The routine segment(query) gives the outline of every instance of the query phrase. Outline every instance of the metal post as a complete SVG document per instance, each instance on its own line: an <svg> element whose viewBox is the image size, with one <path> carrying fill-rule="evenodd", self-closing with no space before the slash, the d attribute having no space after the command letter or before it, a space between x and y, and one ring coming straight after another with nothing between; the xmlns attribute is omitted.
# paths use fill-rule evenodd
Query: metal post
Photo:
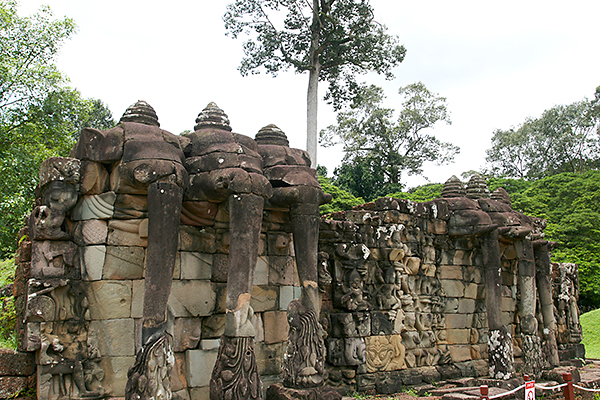
<svg viewBox="0 0 600 400"><path fill-rule="evenodd" d="M575 400L573 384L572 378L572 374L570 373L565 373L562 375L563 379L563 380L566 385L563 389L563 393L565 397L565 400Z"/></svg>
<svg viewBox="0 0 600 400"><path fill-rule="evenodd" d="M489 389L487 385L481 385L480 388L480 399L483 400L489 400Z"/></svg>

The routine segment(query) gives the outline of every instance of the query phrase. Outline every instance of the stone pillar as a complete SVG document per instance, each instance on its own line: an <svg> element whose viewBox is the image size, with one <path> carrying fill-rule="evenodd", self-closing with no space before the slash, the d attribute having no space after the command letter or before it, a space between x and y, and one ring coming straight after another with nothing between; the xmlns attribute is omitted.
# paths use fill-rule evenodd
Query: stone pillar
<svg viewBox="0 0 600 400"><path fill-rule="evenodd" d="M550 278L552 274L551 262L548 245L548 241L542 240L538 240L533 243L536 266L536 280L539 296L544 327L543 333L545 341L544 346L544 352L550 365L553 367L559 366L560 362L556 337L557 327L554 312L554 304L552 294L552 286Z"/></svg>
<svg viewBox="0 0 600 400"><path fill-rule="evenodd" d="M142 348L137 353L135 363L128 373L128 380L126 388L126 398L140 400L155 398L162 395L169 399L171 395L170 379L162 379L166 374L169 378L174 361L171 336L166 332L167 322L167 302L171 291L173 271L177 253L180 217L183 191L177 184L168 181L162 182L152 182L148 188L148 235L142 329Z"/></svg>
<svg viewBox="0 0 600 400"><path fill-rule="evenodd" d="M502 280L501 275L502 269L500 257L498 229L496 229L482 236L482 249L483 261L485 269L486 297L486 307L488 320L489 334L489 372L491 377L497 379L509 379L513 377L515 373L514 366L514 358L512 338L510 333L502 323Z"/></svg>
<svg viewBox="0 0 600 400"><path fill-rule="evenodd" d="M538 322L536 316L536 273L533 246L530 239L525 238L514 243L518 259L518 288L520 295L520 325L524 366L522 372L536 378L540 377L544 364L540 338L538 334Z"/></svg>
<svg viewBox="0 0 600 400"><path fill-rule="evenodd" d="M210 400L223 400L262 399L262 384L259 377L254 350L254 341L255 331L252 323L253 311L250 304L254 272L257 260L264 201L262 197L251 194L234 194L229 197L231 242L229 248L225 332L222 338L210 383Z"/></svg>

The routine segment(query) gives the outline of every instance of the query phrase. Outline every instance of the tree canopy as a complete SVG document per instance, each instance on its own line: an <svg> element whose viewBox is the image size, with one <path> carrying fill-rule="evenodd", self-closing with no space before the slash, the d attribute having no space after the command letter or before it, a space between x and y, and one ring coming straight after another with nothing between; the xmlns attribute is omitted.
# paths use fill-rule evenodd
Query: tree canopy
<svg viewBox="0 0 600 400"><path fill-rule="evenodd" d="M243 45L245 55L239 68L243 75L258 73L262 70L274 75L281 71L292 69L297 73L310 72L307 99L307 149L313 162L316 166L318 82L325 81L329 84L326 98L338 110L355 96L359 86L355 79L357 74L373 72L392 78L392 69L404 59L406 50L398 41L397 37L388 34L385 26L375 21L373 10L368 0L237 0L227 6L227 11L224 16L225 27L233 39L244 33L252 36Z"/></svg>
<svg viewBox="0 0 600 400"><path fill-rule="evenodd" d="M335 183L357 196L370 200L376 197L399 191L403 188L402 174L421 174L423 165L427 161L443 164L450 162L459 151L459 147L439 140L427 131L440 122L451 123L446 104L446 99L428 90L423 83L419 82L400 88L399 92L404 99L396 120L394 117L395 111L382 105L384 97L382 89L375 86L362 86L348 110L338 113L337 124L328 127L322 131L320 137L323 145L328 146L341 143L345 154L341 166L334 171Z"/></svg>
<svg viewBox="0 0 600 400"><path fill-rule="evenodd" d="M0 191L0 257L4 259L12 253L16 246L15 235L23 223L23 219L32 209L39 168L42 161L50 156L67 155L82 127L108 128L114 125L110 111L100 100L84 99L78 91L67 86L68 81L57 69L53 61L61 45L74 31L75 25L71 19L53 20L51 10L43 6L38 13L30 17L20 17L17 13L16 2L0 0L0 46L2 53L0 60L0 173L3 182Z"/></svg>
<svg viewBox="0 0 600 400"><path fill-rule="evenodd" d="M492 147L488 149L486 159L493 175L529 179L537 179L564 172L580 173L600 167L600 86L596 91L594 100L585 99L569 105L558 105L547 110L538 118L529 118L520 126L506 130L496 129L492 138Z"/></svg>

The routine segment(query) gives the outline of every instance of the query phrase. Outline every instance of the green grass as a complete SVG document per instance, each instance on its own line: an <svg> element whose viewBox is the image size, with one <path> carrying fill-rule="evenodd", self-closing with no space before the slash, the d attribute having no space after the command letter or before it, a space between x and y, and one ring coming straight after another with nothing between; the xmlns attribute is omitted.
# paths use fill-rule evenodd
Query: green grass
<svg viewBox="0 0 600 400"><path fill-rule="evenodd" d="M587 358L600 359L600 309L597 309L581 315L580 320L583 331L583 343L585 346Z"/></svg>

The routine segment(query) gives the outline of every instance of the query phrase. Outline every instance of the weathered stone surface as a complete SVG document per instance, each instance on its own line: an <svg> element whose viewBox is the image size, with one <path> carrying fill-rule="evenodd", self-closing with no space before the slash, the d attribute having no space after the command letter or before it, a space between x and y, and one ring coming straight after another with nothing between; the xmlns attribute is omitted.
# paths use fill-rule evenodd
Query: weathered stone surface
<svg viewBox="0 0 600 400"><path fill-rule="evenodd" d="M186 356L187 382L189 387L205 387L209 386L213 367L216 361L218 353L218 349L206 350L195 349L197 350L186 350Z"/></svg>
<svg viewBox="0 0 600 400"><path fill-rule="evenodd" d="M209 317L202 319L202 338L218 338L224 334L225 324L225 314L214 314Z"/></svg>
<svg viewBox="0 0 600 400"><path fill-rule="evenodd" d="M372 336L365 338L366 346L366 364L367 372L388 371L400 370L406 368L405 357L406 348L402 342L402 337L399 335L393 335L389 336Z"/></svg>
<svg viewBox="0 0 600 400"><path fill-rule="evenodd" d="M132 281L94 281L89 284L87 291L87 297L89 301L90 318L93 320L101 320L112 319L129 318L131 313Z"/></svg>
<svg viewBox="0 0 600 400"><path fill-rule="evenodd" d="M109 229L107 242L109 245L120 246L131 246L148 247L148 239L147 227L148 221L144 219L138 219L118 220L114 219L109 221L108 226Z"/></svg>
<svg viewBox="0 0 600 400"><path fill-rule="evenodd" d="M299 400L310 400L314 399L325 400L338 400L342 399L342 395L332 388L328 386L324 386L316 388L304 389L296 389L286 388L280 384L275 384L268 387L266 398L268 400L290 400L294 399Z"/></svg>
<svg viewBox="0 0 600 400"><path fill-rule="evenodd" d="M109 190L109 175L105 166L97 162L85 161L81 163L80 193L90 195L103 193Z"/></svg>
<svg viewBox="0 0 600 400"><path fill-rule="evenodd" d="M174 281L168 303L173 310L176 317L209 316L215 308L217 298L210 281L187 280L185 281Z"/></svg>
<svg viewBox="0 0 600 400"><path fill-rule="evenodd" d="M91 321L89 327L89 332L88 343L99 350L102 357L115 357L134 356L135 352L134 335L131 334L134 332L134 319L126 318L124 319L113 319L98 321Z"/></svg>
<svg viewBox="0 0 600 400"><path fill-rule="evenodd" d="M106 255L103 272L103 278L107 280L136 279L141 279L143 274L145 257L145 250L143 247L127 246L106 246Z"/></svg>
<svg viewBox="0 0 600 400"><path fill-rule="evenodd" d="M290 303L294 298L294 287L285 285L286 286L280 286L279 289L279 309L282 310L287 310Z"/></svg>
<svg viewBox="0 0 600 400"><path fill-rule="evenodd" d="M106 220L94 219L79 222L76 227L74 235L74 239L77 244L81 246L94 245L106 244L108 232L108 225Z"/></svg>
<svg viewBox="0 0 600 400"><path fill-rule="evenodd" d="M175 318L173 330L173 352L183 352L189 349L193 349L197 348L200 341L202 324L200 318Z"/></svg>
<svg viewBox="0 0 600 400"><path fill-rule="evenodd" d="M135 357L101 357L100 364L104 372L104 378L102 381L102 385L107 392L109 394L115 397L123 397L125 394L125 389L127 382L127 373L130 368L135 362Z"/></svg>
<svg viewBox="0 0 600 400"><path fill-rule="evenodd" d="M32 353L19 352L9 349L0 349L0 376L27 376L35 374L35 361Z"/></svg>
<svg viewBox="0 0 600 400"><path fill-rule="evenodd" d="M180 252L181 274L181 280L210 280L212 273L213 255L195 252L189 252L184 251Z"/></svg>
<svg viewBox="0 0 600 400"><path fill-rule="evenodd" d="M13 398L21 392L25 391L28 389L35 387L35 381L33 377L13 376L0 376L0 398L8 399Z"/></svg>
<svg viewBox="0 0 600 400"><path fill-rule="evenodd" d="M286 285L290 286L294 284L295 272L295 263L293 258L289 256L269 256L268 259L270 268L268 277L270 285Z"/></svg>
<svg viewBox="0 0 600 400"><path fill-rule="evenodd" d="M265 344L270 344L283 342L287 341L289 326L287 320L287 313L284 311L269 311L263 313L264 332L265 338Z"/></svg>
<svg viewBox="0 0 600 400"><path fill-rule="evenodd" d="M255 267L253 284L258 286L263 285L269 285L269 264L267 256L259 256L257 260L256 269ZM261 254L260 249L258 254Z"/></svg>
<svg viewBox="0 0 600 400"><path fill-rule="evenodd" d="M183 391L187 394L187 390L184 390L188 387L187 380L187 374L186 353L177 353L177 351L174 355L175 361L171 375L171 387L174 397L176 392Z"/></svg>
<svg viewBox="0 0 600 400"><path fill-rule="evenodd" d="M276 287L267 286L263 287L255 286L252 289L252 296L250 304L254 311L255 312L260 312L274 310L278 309L278 291Z"/></svg>
<svg viewBox="0 0 600 400"><path fill-rule="evenodd" d="M79 249L82 253L81 262L81 274L83 280L92 281L97 281L102 279L104 265L106 257L107 246L101 245L99 246L87 246Z"/></svg>
<svg viewBox="0 0 600 400"><path fill-rule="evenodd" d="M114 213L114 205L116 198L116 194L113 192L107 192L97 195L83 196L73 210L71 214L71 220L76 221L95 219L111 219Z"/></svg>
<svg viewBox="0 0 600 400"><path fill-rule="evenodd" d="M196 227L185 225L180 226L179 243L179 249L183 251L209 253L211 254L216 252L217 246L215 234L201 230Z"/></svg>
<svg viewBox="0 0 600 400"><path fill-rule="evenodd" d="M268 375L276 375L280 374L282 362L286 344L284 342L269 344L258 342L255 343L255 350L256 360L259 372L261 376Z"/></svg>

